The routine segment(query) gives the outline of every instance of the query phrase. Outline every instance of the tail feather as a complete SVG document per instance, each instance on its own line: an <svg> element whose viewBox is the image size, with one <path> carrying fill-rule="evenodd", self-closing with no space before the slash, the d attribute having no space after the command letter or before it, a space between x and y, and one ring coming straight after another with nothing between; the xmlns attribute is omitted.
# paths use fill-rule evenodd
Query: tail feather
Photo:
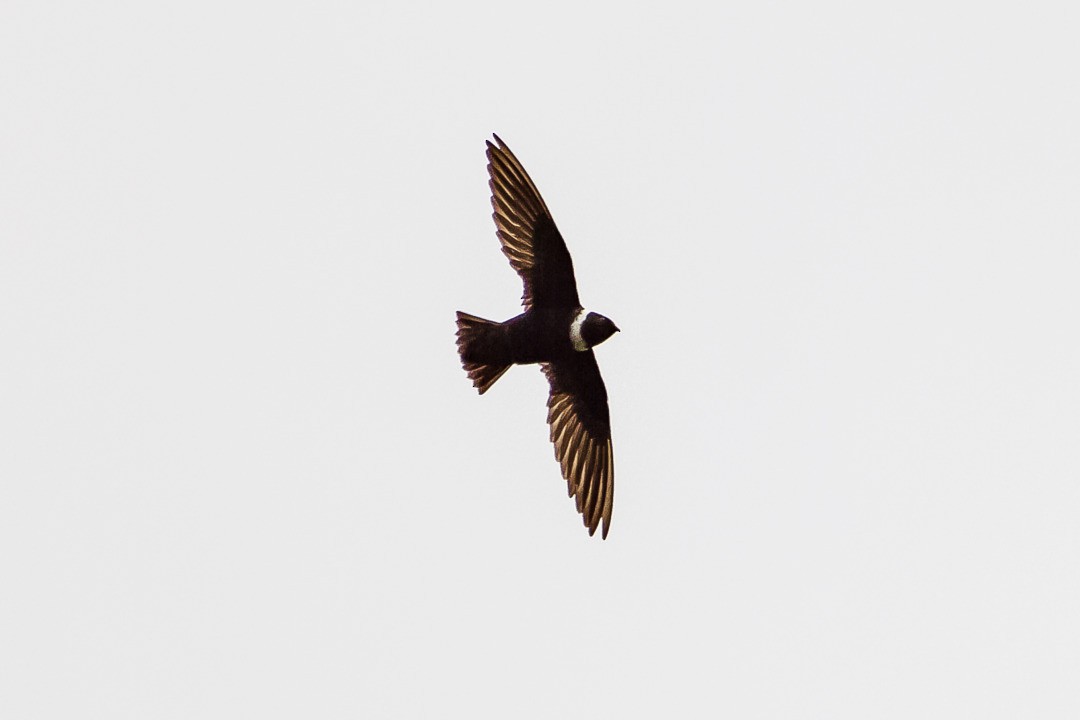
<svg viewBox="0 0 1080 720"><path fill-rule="evenodd" d="M458 311L457 316L457 345L463 366L473 384L482 395L511 367L508 335L503 324L487 320Z"/></svg>

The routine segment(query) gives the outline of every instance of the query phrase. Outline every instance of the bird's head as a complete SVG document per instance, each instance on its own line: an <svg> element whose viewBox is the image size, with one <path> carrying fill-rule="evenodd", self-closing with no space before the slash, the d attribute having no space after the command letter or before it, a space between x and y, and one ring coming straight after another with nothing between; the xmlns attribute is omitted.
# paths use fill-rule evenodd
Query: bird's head
<svg viewBox="0 0 1080 720"><path fill-rule="evenodd" d="M589 312L581 325L581 337L589 348L593 347L603 342L617 332L619 332L619 328L608 318L597 313Z"/></svg>

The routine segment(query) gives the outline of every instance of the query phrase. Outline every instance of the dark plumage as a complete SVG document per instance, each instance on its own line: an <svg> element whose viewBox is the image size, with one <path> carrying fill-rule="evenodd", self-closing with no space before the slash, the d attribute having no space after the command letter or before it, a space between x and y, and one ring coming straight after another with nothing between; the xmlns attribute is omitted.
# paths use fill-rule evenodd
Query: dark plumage
<svg viewBox="0 0 1080 720"><path fill-rule="evenodd" d="M592 348L619 330L607 317L584 311L579 300L572 262L568 250L540 194L519 161L497 135L494 143L487 141L488 168L495 222L502 250L524 282L523 303L525 312L501 324L457 311L457 345L465 371L482 395L514 364L539 363L550 384L548 419L551 440L564 477L591 536L602 522L602 537L607 537L613 505L614 468L607 395Z"/></svg>

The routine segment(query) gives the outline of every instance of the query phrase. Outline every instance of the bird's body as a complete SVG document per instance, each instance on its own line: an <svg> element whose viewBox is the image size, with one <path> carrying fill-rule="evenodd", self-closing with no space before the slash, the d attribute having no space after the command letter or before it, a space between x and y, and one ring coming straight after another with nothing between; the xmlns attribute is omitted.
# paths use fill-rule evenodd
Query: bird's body
<svg viewBox="0 0 1080 720"><path fill-rule="evenodd" d="M573 342L568 331L579 309L533 309L497 325L498 335L492 330L492 343L501 350L498 357L505 357L508 364L532 364L553 361L574 352ZM494 358L488 357L489 362Z"/></svg>
<svg viewBox="0 0 1080 720"><path fill-rule="evenodd" d="M572 262L563 240L534 184L509 148L496 136L497 146L488 141L489 172L495 221L505 256L523 279L525 312L500 324L458 311L458 347L463 366L481 395L514 364L540 364L549 382L548 419L557 460L591 535L602 521L605 538L610 524L614 486L614 469L606 389L591 349L619 330L607 317L585 311L579 302Z"/></svg>

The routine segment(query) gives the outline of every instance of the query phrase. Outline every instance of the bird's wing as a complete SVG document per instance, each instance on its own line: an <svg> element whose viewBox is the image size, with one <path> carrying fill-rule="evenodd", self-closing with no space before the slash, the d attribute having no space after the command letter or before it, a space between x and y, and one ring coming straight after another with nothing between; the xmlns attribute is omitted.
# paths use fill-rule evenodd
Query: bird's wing
<svg viewBox="0 0 1080 720"><path fill-rule="evenodd" d="M613 505L614 479L614 463L606 389L593 353L589 350L572 354L554 362L540 364L550 384L548 419L551 440L571 497L576 497L576 505L591 536L602 520L602 537L607 537Z"/></svg>
<svg viewBox="0 0 1080 720"><path fill-rule="evenodd" d="M503 252L523 280L524 288L522 299L524 307L575 307L580 306L572 262L564 241L536 187L521 164L501 139L495 135L496 144L487 141L489 184L492 194L493 215Z"/></svg>

